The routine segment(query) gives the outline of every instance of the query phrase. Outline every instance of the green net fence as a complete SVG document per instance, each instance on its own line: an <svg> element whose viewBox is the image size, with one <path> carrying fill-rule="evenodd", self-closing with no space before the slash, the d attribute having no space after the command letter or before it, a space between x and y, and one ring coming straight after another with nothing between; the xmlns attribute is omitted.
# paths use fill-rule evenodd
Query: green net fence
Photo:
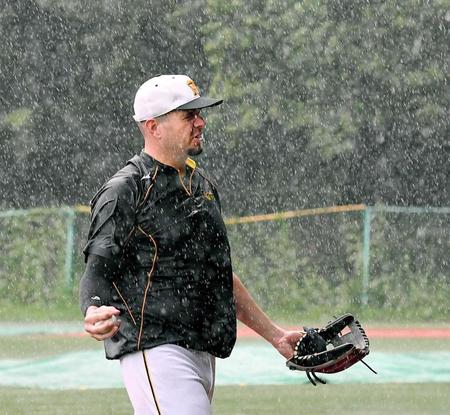
<svg viewBox="0 0 450 415"><path fill-rule="evenodd" d="M86 237L89 224L89 216L72 208L49 208L45 209L16 210L0 212L0 243L2 247L2 254L0 264L0 288L3 294L2 299L15 303L32 304L45 304L58 302L62 299L75 298L78 292L78 281L83 271L83 262L81 255L83 244Z"/></svg>
<svg viewBox="0 0 450 415"><path fill-rule="evenodd" d="M260 217L229 219L227 223L235 270L264 309L281 318L303 313L315 318L350 311L389 315L402 319L425 320L450 318L450 271L448 255L450 251L450 208L406 208L382 206L369 207L358 205L344 209L329 208L268 215ZM2 258L0 264L0 286L5 300L20 303L46 304L64 298L76 299L79 281L84 267L82 252L89 226L89 216L85 207L76 208L42 209L0 212L0 241L2 248Z"/></svg>
<svg viewBox="0 0 450 415"><path fill-rule="evenodd" d="M264 308L277 315L297 315L302 312L312 316L331 315L350 310L357 312L375 310L402 319L425 320L450 317L449 297L450 293L450 272L448 255L450 244L450 213L449 209L401 208L378 206L356 211L318 214L274 221L229 225L230 240L233 247L235 270L244 276L249 288Z"/></svg>

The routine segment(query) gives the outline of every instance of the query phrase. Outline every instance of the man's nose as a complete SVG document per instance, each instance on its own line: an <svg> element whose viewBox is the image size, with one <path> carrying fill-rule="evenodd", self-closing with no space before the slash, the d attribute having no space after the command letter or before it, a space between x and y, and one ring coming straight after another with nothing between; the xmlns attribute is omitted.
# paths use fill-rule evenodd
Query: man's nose
<svg viewBox="0 0 450 415"><path fill-rule="evenodd" d="M199 128L201 128L205 126L206 124L206 120L201 116L203 115L197 114L194 121L194 127Z"/></svg>

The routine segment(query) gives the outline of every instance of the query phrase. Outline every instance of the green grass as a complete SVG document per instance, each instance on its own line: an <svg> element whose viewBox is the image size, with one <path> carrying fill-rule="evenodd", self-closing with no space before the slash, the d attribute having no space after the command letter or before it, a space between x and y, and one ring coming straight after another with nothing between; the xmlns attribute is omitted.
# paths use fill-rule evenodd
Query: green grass
<svg viewBox="0 0 450 415"><path fill-rule="evenodd" d="M217 387L214 400L214 415L310 414L351 415L384 415L391 414L402 415L431 414L435 415L448 414L448 407L450 392L450 383L445 384L385 384L355 385L322 385L315 387L310 385L244 386L227 386ZM125 389L87 390L68 390L60 391L39 389L0 387L0 415L42 414L49 415L87 414L92 415L109 414L113 415L133 414ZM102 349L102 343L87 337L68 337L57 335L34 334L17 336L0 336L0 359L27 358L45 357L73 351L91 349ZM372 350L390 352L450 350L450 342L445 339L372 339Z"/></svg>
<svg viewBox="0 0 450 415"><path fill-rule="evenodd" d="M332 415L385 415L389 414L404 415L448 415L448 397L450 393L450 384L381 384L379 385L328 385L316 387L311 385L261 386L231 386L217 387L213 403L215 415L315 414ZM120 389L52 391L47 390L12 388L0 388L0 400L1 404L0 415L27 415L31 413L35 415L75 415L79 414L100 415L130 415L132 411L126 392Z"/></svg>
<svg viewBox="0 0 450 415"><path fill-rule="evenodd" d="M132 414L132 408L125 390L117 389L83 390L69 390L59 391L39 389L17 388L0 388L0 402L2 403L0 410L0 415L26 415L30 414L37 415L105 415Z"/></svg>
<svg viewBox="0 0 450 415"><path fill-rule="evenodd" d="M0 300L0 321L7 322L15 321L22 322L64 321L81 321L82 315L76 299L64 297L58 303L38 304L20 304L11 302L7 300Z"/></svg>
<svg viewBox="0 0 450 415"><path fill-rule="evenodd" d="M417 384L401 385L382 384L380 385L324 385L317 387L310 385L289 385L242 387L228 387L218 388L214 402L215 414L240 415L290 414L371 415L381 415L394 414L398 415L433 414L448 414L448 398L450 391L450 384L439 384L429 385Z"/></svg>
<svg viewBox="0 0 450 415"><path fill-rule="evenodd" d="M0 359L20 359L45 357L75 351L86 350L98 348L103 350L103 343L88 337L67 337L56 335L25 335L23 336L8 336L4 337L0 336Z"/></svg>

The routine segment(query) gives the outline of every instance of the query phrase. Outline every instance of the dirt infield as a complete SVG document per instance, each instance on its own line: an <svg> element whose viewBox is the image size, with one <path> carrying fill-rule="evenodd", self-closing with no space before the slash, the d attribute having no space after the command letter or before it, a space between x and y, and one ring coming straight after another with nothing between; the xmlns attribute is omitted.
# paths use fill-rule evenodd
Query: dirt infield
<svg viewBox="0 0 450 415"><path fill-rule="evenodd" d="M406 339L410 338L439 339L450 339L450 328L403 328L399 327L395 328L372 328L370 327L365 330L368 337L374 339ZM237 330L237 337L243 339L251 339L258 338L259 335L251 329L247 327L243 327L239 326ZM71 333L54 334L55 336L78 337L87 335L86 333L80 332L75 332ZM298 327L287 327L291 330L298 330Z"/></svg>
<svg viewBox="0 0 450 415"><path fill-rule="evenodd" d="M384 328L368 327L365 332L369 338L437 338L450 338L450 328L403 328L399 327L395 328ZM238 329L238 338L257 338L259 335L249 328L240 326ZM290 327L291 330L298 330L298 327Z"/></svg>
<svg viewBox="0 0 450 415"><path fill-rule="evenodd" d="M88 336L83 331L82 323L78 322L64 323L0 323L0 335L6 336L11 335L33 335L40 336L42 335L60 337L60 336L69 337L77 337ZM370 326L365 329L369 338L389 339L425 338L432 339L446 339L450 338L450 327L434 327L430 328L424 327L372 327ZM253 330L239 324L237 332L238 338L247 339L251 339L259 337ZM286 327L294 331L300 328L297 326Z"/></svg>

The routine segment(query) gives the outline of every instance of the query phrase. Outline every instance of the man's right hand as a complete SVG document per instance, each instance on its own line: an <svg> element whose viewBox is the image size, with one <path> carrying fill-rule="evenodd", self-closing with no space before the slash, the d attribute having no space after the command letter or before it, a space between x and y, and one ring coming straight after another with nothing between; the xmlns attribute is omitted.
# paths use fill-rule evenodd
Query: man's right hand
<svg viewBox="0 0 450 415"><path fill-rule="evenodd" d="M120 321L116 318L112 316L119 317L120 311L114 307L110 306L103 306L99 307L91 306L87 309L84 321L84 329L90 336L100 341L111 337L115 335L119 329Z"/></svg>

